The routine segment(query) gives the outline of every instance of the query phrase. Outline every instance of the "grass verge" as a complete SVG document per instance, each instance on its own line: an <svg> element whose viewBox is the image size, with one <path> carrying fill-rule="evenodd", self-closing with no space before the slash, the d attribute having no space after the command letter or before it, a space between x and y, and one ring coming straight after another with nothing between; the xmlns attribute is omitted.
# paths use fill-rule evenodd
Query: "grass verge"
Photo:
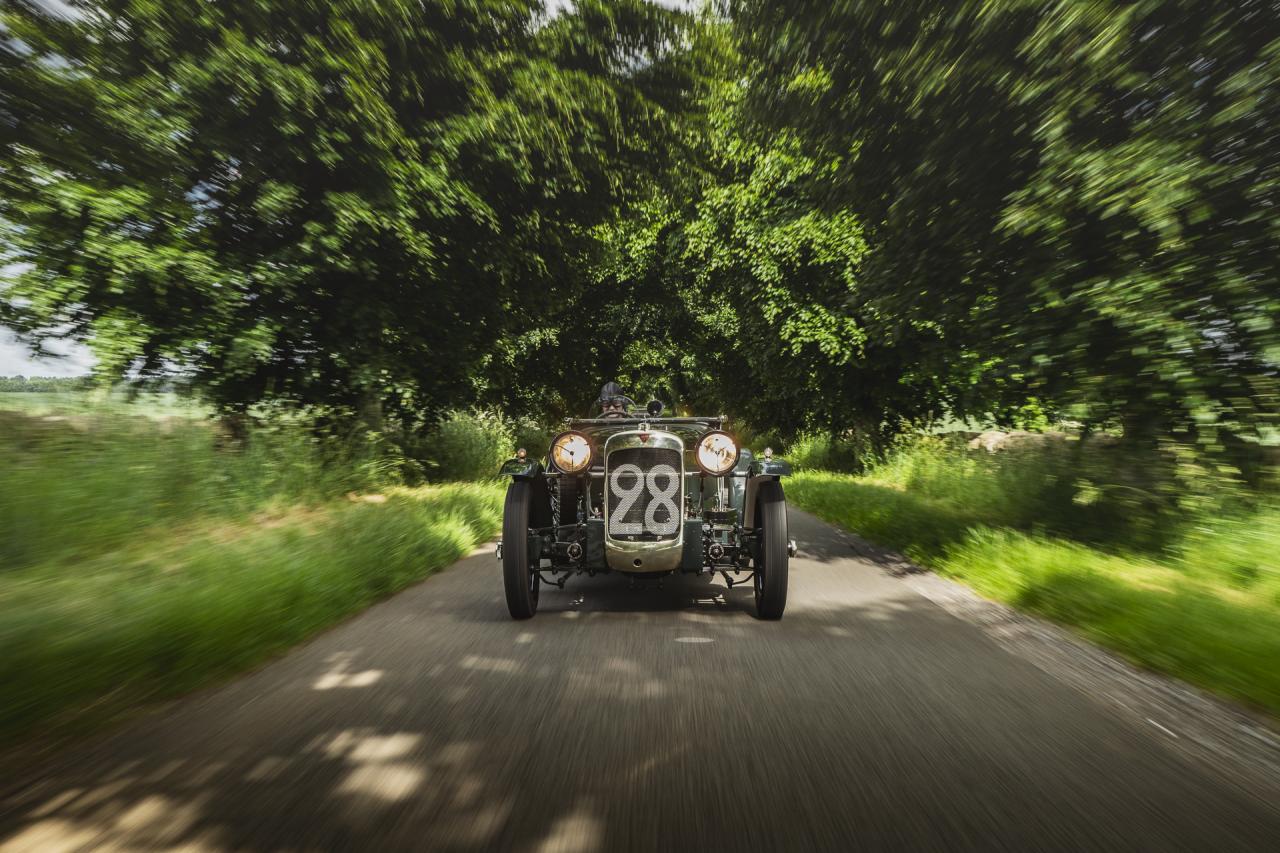
<svg viewBox="0 0 1280 853"><path fill-rule="evenodd" d="M1229 517L1191 517L1158 549L1126 546L1111 536L1105 542L1089 541L1095 530L1083 525L1097 514L1097 507L1081 506L1059 476L1037 479L1045 460L978 461L960 451L934 450L932 461L895 459L862 477L817 471L798 474L787 482L787 496L794 504L877 543L900 550L915 561L971 585L979 593L1062 623L1140 664L1237 699L1280 717L1280 548L1280 508L1261 507ZM1050 517L1036 518L1027 507L1045 508ZM1088 494L1089 483L1076 487Z"/></svg>
<svg viewBox="0 0 1280 853"><path fill-rule="evenodd" d="M490 484L452 484L411 489L391 489L376 502L344 500L245 521L214 523L140 538L132 547L87 558L73 568L43 564L0 576L0 744L34 730L62 735L90 727L132 706L182 693L218 677L244 669L460 558L498 529L502 492Z"/></svg>
<svg viewBox="0 0 1280 853"><path fill-rule="evenodd" d="M140 704L177 695L252 665L465 555L500 527L502 489L495 483L456 483L410 488L396 485L376 451L326 440L296 423L259 427L245 441L229 442L208 422L187 418L157 420L150 410L97 408L38 415L0 411L0 729L0 750L15 748L19 740L56 738L88 730Z"/></svg>

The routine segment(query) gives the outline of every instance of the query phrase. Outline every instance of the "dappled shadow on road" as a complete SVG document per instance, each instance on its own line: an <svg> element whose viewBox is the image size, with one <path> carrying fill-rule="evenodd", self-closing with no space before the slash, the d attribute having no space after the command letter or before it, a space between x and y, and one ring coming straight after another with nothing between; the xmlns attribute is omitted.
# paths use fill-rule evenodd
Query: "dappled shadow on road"
<svg viewBox="0 0 1280 853"><path fill-rule="evenodd" d="M622 578L597 578L550 595L533 621L507 620L491 558L469 562L378 607L254 675L128 728L65 761L5 800L0 836L8 849L49 849L60 846L221 849L808 849L978 847L1107 847L1124 837L1152 846L1248 847L1280 829L1277 819L1229 796L1135 731L879 572L868 586L849 586L850 563L808 561L796 566L791 610L780 624L754 620L749 587L734 591L690 578L633 593Z"/></svg>
<svg viewBox="0 0 1280 853"><path fill-rule="evenodd" d="M612 573L593 576L575 575L568 579L564 589L542 585L540 595L538 618L595 619L607 614L630 614L681 612L733 612L753 614L755 609L751 580L729 589L722 580L704 575L673 574L661 577L635 578L621 574ZM481 623L510 623L510 617L504 606L494 607L489 599L471 601L451 611L452 618Z"/></svg>

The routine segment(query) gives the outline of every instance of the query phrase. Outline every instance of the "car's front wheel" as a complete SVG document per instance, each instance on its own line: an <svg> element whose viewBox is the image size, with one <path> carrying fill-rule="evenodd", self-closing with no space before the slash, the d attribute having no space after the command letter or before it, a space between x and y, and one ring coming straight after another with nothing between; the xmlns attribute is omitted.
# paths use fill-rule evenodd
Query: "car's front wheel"
<svg viewBox="0 0 1280 853"><path fill-rule="evenodd" d="M789 568L789 542L785 496L780 482L772 480L760 484L756 497L757 551L754 567L755 597L758 617L767 620L781 619L786 606Z"/></svg>
<svg viewBox="0 0 1280 853"><path fill-rule="evenodd" d="M516 480L511 483L507 492L504 508L502 542L502 563L507 606L513 619L527 619L534 615L538 604L540 580L528 546L534 482L526 480Z"/></svg>

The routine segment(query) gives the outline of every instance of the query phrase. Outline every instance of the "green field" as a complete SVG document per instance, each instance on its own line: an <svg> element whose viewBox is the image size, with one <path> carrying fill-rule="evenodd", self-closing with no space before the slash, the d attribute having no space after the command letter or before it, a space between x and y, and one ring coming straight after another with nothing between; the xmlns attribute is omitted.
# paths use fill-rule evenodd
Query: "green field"
<svg viewBox="0 0 1280 853"><path fill-rule="evenodd" d="M452 562L495 533L500 522L501 490L491 483L401 487L374 458L352 449L325 445L299 428L280 427L253 432L245 446L226 446L210 423L193 418L155 420L156 409L54 405L58 414L39 417L4 410L8 395L0 395L0 655L0 747L30 736L58 735L88 729L141 704L185 691L247 667Z"/></svg>
<svg viewBox="0 0 1280 853"><path fill-rule="evenodd" d="M0 394L0 411L12 411L35 415L103 414L108 413L153 418L180 417L201 418L208 414L207 409L196 402L173 393L141 393L131 397L123 391L101 392L13 392Z"/></svg>
<svg viewBox="0 0 1280 853"><path fill-rule="evenodd" d="M1081 463L1070 449L1043 448L991 456L928 440L916 443L861 476L816 471L800 473L787 483L787 495L796 505L878 543L901 550L916 562L967 583L980 593L1055 620L1145 666L1165 672L1280 716L1280 537L1280 505L1200 495L1205 507L1150 519L1150 509L1131 502L1134 487L1100 487L1086 479L1111 463L1110 459Z"/></svg>

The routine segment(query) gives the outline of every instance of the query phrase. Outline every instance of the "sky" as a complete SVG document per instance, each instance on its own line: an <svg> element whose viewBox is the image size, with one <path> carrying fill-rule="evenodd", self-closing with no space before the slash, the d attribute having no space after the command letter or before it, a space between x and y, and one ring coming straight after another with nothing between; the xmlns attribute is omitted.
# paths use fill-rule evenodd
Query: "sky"
<svg viewBox="0 0 1280 853"><path fill-rule="evenodd" d="M49 13L66 18L76 18L80 16L81 12L68 4L65 0L34 0L36 6L42 8Z"/></svg>
<svg viewBox="0 0 1280 853"><path fill-rule="evenodd" d="M10 330L0 327L0 376L22 375L27 376L77 376L87 374L93 367L93 357L87 348L82 345L63 343L50 344L48 348L64 354L66 358L54 359L32 359L29 348L17 341L16 337Z"/></svg>

